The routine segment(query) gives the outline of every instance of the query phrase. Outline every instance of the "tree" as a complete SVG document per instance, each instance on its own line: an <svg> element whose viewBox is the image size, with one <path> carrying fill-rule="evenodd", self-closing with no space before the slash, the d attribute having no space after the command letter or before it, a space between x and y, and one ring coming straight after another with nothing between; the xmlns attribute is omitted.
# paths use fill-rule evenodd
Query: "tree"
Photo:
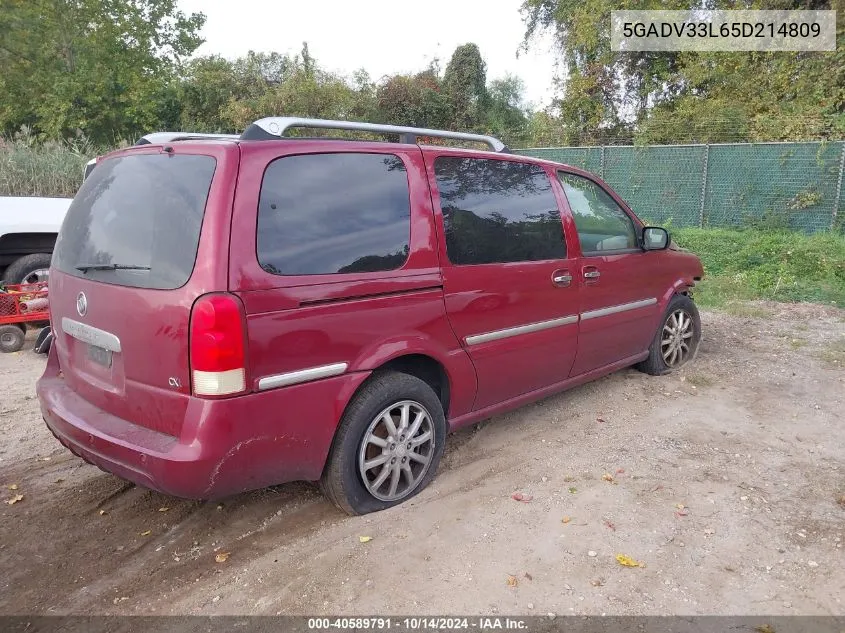
<svg viewBox="0 0 845 633"><path fill-rule="evenodd" d="M486 110L487 104L486 73L486 65L476 44L468 43L456 48L446 68L443 79L443 89L448 98L451 109L451 119L452 127L457 130L468 130L475 129L483 120L482 113Z"/></svg>
<svg viewBox="0 0 845 633"><path fill-rule="evenodd" d="M0 0L0 113L0 129L8 133L25 124L50 137L67 136L81 130L98 143L110 142L158 128L161 122L179 118L170 84L180 63L203 42L198 33L206 18L200 13L188 15L176 9L176 0Z"/></svg>
<svg viewBox="0 0 845 633"><path fill-rule="evenodd" d="M488 105L486 113L486 132L507 140L507 143L513 146L520 144L527 140L528 121L522 103L522 98L524 91L524 82L519 78L512 75L506 75L505 77L491 81L487 90L488 96Z"/></svg>
<svg viewBox="0 0 845 633"><path fill-rule="evenodd" d="M242 83L236 75L234 65L229 61L218 56L210 56L193 59L186 67L186 76L181 84L179 97L180 109L180 128L184 130L219 133L231 131L230 123L223 113L229 102L242 89Z"/></svg>
<svg viewBox="0 0 845 633"><path fill-rule="evenodd" d="M555 104L571 142L584 144L607 143L615 140L664 143L839 138L845 133L845 62L843 20L838 21L836 53L682 53L672 52L622 53L610 51L610 11L621 9L689 9L703 6L695 0L524 0L523 10L527 26L526 42L537 29L552 28L556 34L568 73L562 82L563 92ZM845 10L845 0L765 0L753 3L757 9L835 8ZM719 10L745 7L734 0L707 0L705 6Z"/></svg>
<svg viewBox="0 0 845 633"><path fill-rule="evenodd" d="M441 128L448 127L452 113L448 96L444 94L438 76L430 69L414 75L397 75L390 77L379 87L377 92L379 119L383 122L393 124L432 128Z"/></svg>
<svg viewBox="0 0 845 633"><path fill-rule="evenodd" d="M272 54L268 57L253 53L234 62L236 78L239 86L238 93L232 96L223 110L223 116L233 130L242 130L256 119L274 115L281 115L335 119L368 118L373 110L374 102L373 87L366 73L356 73L354 86L349 83L345 77L323 70L309 52L307 44L303 44L302 53L293 57ZM240 85L247 89L241 92Z"/></svg>

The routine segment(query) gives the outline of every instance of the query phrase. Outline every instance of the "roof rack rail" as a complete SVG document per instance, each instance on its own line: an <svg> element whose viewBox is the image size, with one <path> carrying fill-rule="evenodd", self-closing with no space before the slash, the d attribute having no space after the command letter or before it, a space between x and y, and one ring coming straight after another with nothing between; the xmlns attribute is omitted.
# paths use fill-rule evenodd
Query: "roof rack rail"
<svg viewBox="0 0 845 633"><path fill-rule="evenodd" d="M288 129L300 127L356 131L384 134L394 134L399 135L401 143L416 144L418 137L432 137L483 143L487 145L495 152L505 152L509 151L503 142L494 137L486 135L421 128L362 122L301 118L296 117L267 117L256 121L247 128L239 138L243 140L260 140L283 137Z"/></svg>
<svg viewBox="0 0 845 633"><path fill-rule="evenodd" d="M198 139L219 139L238 140L240 135L232 134L216 134L185 132L158 132L151 133L141 137L135 144L136 146L141 145L167 143L175 141Z"/></svg>

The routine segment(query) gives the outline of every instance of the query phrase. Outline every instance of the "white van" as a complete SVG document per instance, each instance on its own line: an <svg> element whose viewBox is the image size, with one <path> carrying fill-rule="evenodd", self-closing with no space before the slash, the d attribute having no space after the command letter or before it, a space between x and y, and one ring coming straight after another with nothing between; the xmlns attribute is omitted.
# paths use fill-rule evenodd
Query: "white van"
<svg viewBox="0 0 845 633"><path fill-rule="evenodd" d="M65 198L15 197L0 197L0 280L9 283L32 283L46 280L57 235L72 199Z"/></svg>

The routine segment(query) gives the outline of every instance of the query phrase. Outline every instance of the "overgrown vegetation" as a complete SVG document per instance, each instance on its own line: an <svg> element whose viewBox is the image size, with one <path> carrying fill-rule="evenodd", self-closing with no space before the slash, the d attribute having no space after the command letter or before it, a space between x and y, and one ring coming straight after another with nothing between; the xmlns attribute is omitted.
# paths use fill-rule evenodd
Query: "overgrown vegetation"
<svg viewBox="0 0 845 633"><path fill-rule="evenodd" d="M524 0L522 14L528 30L525 47L532 46L531 34L546 27L554 31L563 62L562 76L548 79L558 87L556 99L542 111L524 105L522 80L514 76L488 78L482 51L472 42L457 47L443 69L438 60L414 72L372 79L364 68L348 76L323 69L304 43L298 55L256 51L234 61L215 55L193 56L203 41L204 14L179 11L177 0L1 0L0 35L0 133L9 136L25 126L41 139L75 138L80 131L97 144L113 146L118 139L133 139L148 131L185 129L208 132L237 132L257 118L272 115L342 118L493 133L513 147L577 145L840 139L845 132L845 21L838 20L837 51L821 53L618 53L610 50L610 10L626 8L687 8L703 6L696 0L672 0L643 3L639 0ZM753 6L762 9L809 8L804 0L765 0ZM811 8L845 10L845 0L818 0ZM707 8L738 8L734 0L711 0Z"/></svg>
<svg viewBox="0 0 845 633"><path fill-rule="evenodd" d="M100 152L86 139L82 137L68 141L54 141L38 142L31 133L25 130L9 139L0 138L0 196L22 196L73 197L81 183L85 163Z"/></svg>
<svg viewBox="0 0 845 633"><path fill-rule="evenodd" d="M522 145L527 139L529 115L523 106L523 82L512 75L488 80L487 68L478 46L471 42L457 47L443 70L437 61L417 72L372 79L363 68L348 76L322 69L305 42L297 55L255 51L233 61L216 55L190 57L203 41L200 32L206 16L178 11L176 0L75 0L69 3L50 0L4 0L0 21L0 131L9 137L25 126L42 139L72 138L81 132L98 144L113 146L117 139L133 139L153 130L189 130L201 132L240 132L252 121L271 115L360 120L495 133L511 144Z"/></svg>
<svg viewBox="0 0 845 633"><path fill-rule="evenodd" d="M672 231L673 239L681 246L699 254L705 267L706 279L696 288L695 297L702 306L735 308L734 301L764 299L783 301L806 301L824 303L845 307L845 236L832 233L807 234L785 231L767 231L754 229L738 230L718 228L685 228Z"/></svg>
<svg viewBox="0 0 845 633"><path fill-rule="evenodd" d="M771 10L836 9L840 17L845 9L845 0L762 0L754 3L731 0L657 0L523 0L523 10L530 34L545 27L555 30L566 72L555 108L559 113L557 128L563 132L564 145L600 144L663 144L828 139L843 138L845 128L845 20L837 19L837 50L823 53L779 52L726 52L702 53L680 52L617 52L611 50L610 26L612 9L767 9Z"/></svg>

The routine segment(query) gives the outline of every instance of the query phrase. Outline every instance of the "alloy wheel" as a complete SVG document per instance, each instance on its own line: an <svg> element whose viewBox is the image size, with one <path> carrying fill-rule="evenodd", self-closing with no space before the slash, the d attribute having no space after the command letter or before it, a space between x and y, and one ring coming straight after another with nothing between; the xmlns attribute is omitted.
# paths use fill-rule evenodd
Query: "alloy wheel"
<svg viewBox="0 0 845 633"><path fill-rule="evenodd" d="M21 282L23 284L32 284L47 281L49 276L49 269L37 269L28 273Z"/></svg>
<svg viewBox="0 0 845 633"><path fill-rule="evenodd" d="M664 323L661 336L661 352L663 360L667 367L674 368L679 366L688 360L692 352L691 344L694 333L694 323L692 317L687 311L680 309L672 312Z"/></svg>
<svg viewBox="0 0 845 633"><path fill-rule="evenodd" d="M430 414L421 403L411 400L404 400L388 406L374 418L364 435L358 458L359 473L368 492L381 501L397 501L411 494L419 485L429 470L435 449L435 428Z"/></svg>

